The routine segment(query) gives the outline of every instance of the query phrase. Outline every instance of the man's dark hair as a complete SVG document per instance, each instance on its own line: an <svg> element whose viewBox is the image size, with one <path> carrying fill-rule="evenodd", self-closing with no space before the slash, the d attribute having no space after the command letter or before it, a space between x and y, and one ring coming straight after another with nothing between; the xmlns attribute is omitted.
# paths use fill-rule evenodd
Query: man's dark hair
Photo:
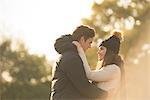
<svg viewBox="0 0 150 100"><path fill-rule="evenodd" d="M74 30L74 31L72 35L73 40L79 41L82 36L84 37L85 41L90 38L93 38L95 36L95 32L94 29L91 28L87 26L82 25L78 27Z"/></svg>

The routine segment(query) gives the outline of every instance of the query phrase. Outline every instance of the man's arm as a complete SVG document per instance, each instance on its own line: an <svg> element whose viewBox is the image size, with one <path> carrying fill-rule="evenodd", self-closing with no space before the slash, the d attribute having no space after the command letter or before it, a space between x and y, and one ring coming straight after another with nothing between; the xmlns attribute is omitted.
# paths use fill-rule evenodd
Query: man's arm
<svg viewBox="0 0 150 100"><path fill-rule="evenodd" d="M76 87L80 94L86 96L84 97L97 98L105 98L107 94L107 92L105 92L105 91L98 88L97 86L93 85L90 83L89 82L86 76L83 65L82 61L79 56L73 56L71 57L66 61L65 66L65 70L67 74L67 76L74 86Z"/></svg>

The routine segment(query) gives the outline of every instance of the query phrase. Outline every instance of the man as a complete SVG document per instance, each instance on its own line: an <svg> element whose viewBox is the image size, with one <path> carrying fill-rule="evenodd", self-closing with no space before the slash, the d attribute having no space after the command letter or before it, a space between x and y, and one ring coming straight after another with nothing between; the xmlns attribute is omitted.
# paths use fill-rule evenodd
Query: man
<svg viewBox="0 0 150 100"><path fill-rule="evenodd" d="M80 25L82 26L77 27L73 33L72 35L65 35L57 39L55 45L54 43L55 49L61 56L60 60L57 64L54 76L52 82L52 88L51 99L54 100L91 100L96 99L101 100L105 100L105 98L107 94L105 91L100 89L94 85L89 82L86 76L85 69L84 71L83 63L79 55L78 54L76 46L71 42L74 41L78 41L84 50L85 51L92 46L91 45L91 44L95 35L95 34L94 30L86 26Z"/></svg>

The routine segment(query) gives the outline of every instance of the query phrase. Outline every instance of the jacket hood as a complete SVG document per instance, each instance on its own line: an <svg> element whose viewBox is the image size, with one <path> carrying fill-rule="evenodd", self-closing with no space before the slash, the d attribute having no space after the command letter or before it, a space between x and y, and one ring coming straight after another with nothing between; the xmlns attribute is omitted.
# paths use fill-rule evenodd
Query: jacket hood
<svg viewBox="0 0 150 100"><path fill-rule="evenodd" d="M73 39L72 40L72 35L68 34L69 35L62 35L60 38L56 39L54 46L56 51L60 54L65 53L67 51L75 51L76 50L76 46L72 43Z"/></svg>

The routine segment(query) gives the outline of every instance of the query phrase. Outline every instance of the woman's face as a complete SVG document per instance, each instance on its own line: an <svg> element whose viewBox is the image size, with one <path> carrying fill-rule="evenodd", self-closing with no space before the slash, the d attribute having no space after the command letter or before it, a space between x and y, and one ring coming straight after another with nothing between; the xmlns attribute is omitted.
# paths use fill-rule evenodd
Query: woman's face
<svg viewBox="0 0 150 100"><path fill-rule="evenodd" d="M97 51L98 55L98 60L100 61L104 59L106 52L107 48L103 46L100 46L98 52Z"/></svg>

